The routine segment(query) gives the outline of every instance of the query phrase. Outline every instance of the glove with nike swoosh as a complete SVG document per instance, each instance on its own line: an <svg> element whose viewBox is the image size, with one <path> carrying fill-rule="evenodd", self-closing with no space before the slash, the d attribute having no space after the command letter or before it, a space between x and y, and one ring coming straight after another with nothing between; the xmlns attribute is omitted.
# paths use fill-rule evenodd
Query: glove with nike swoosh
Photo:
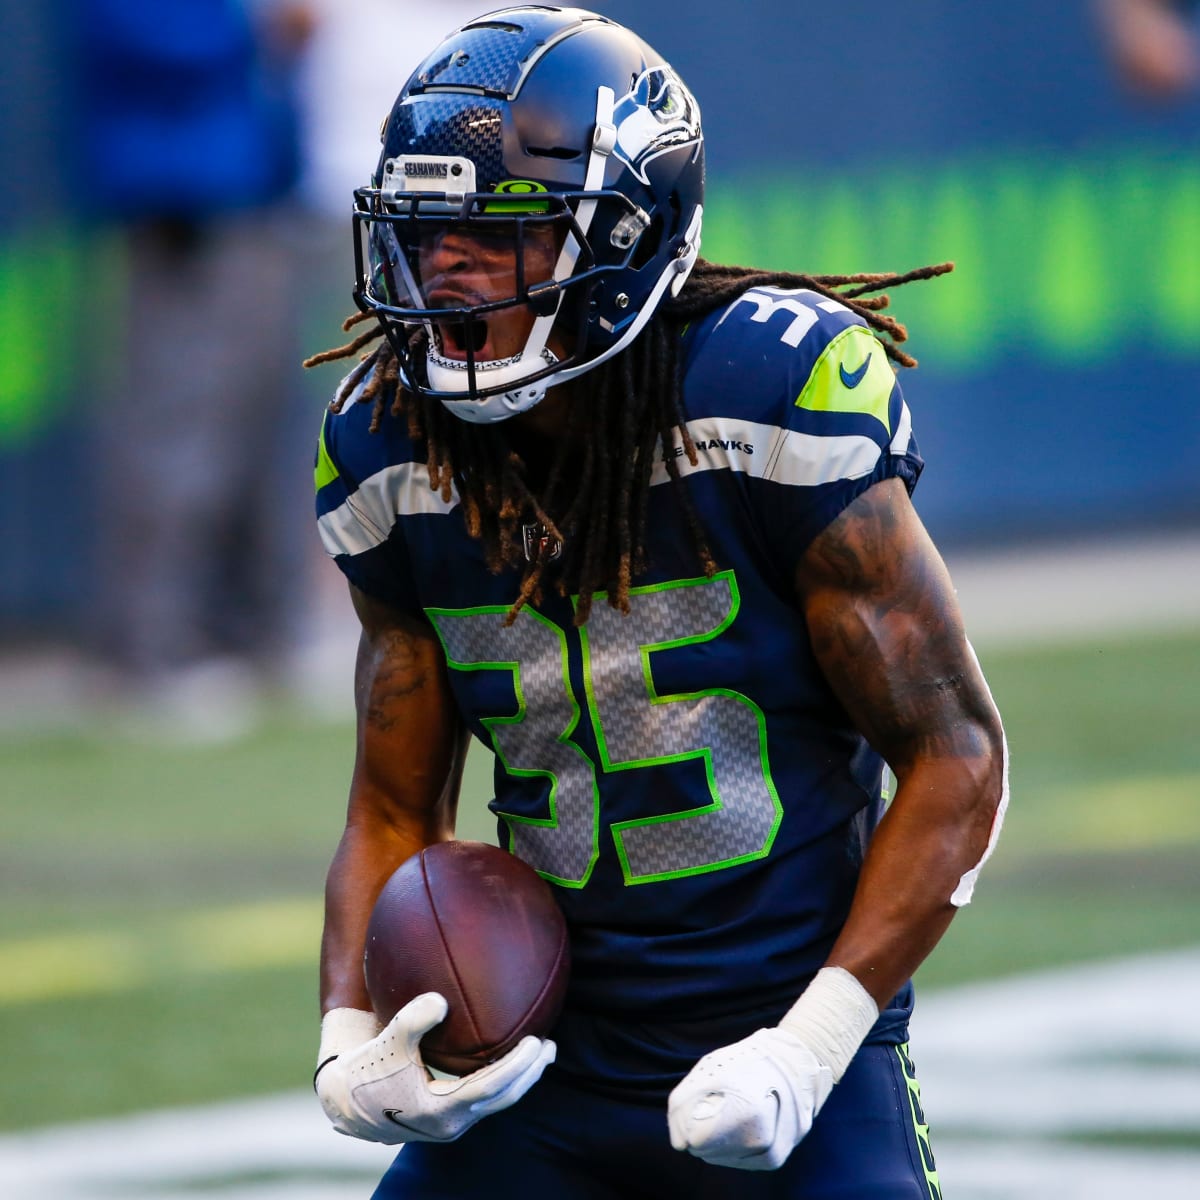
<svg viewBox="0 0 1200 1200"><path fill-rule="evenodd" d="M447 1142L455 1140L481 1118L516 1103L537 1080L556 1054L555 1042L530 1036L497 1061L460 1078L431 1078L418 1050L421 1038L445 1018L448 1002L437 992L420 995L404 1006L381 1032L374 1014L350 1008L333 1009L323 1018L320 1054L314 1085L322 1107L338 1132L365 1140L394 1145L414 1141Z"/></svg>
<svg viewBox="0 0 1200 1200"><path fill-rule="evenodd" d="M760 1029L740 1041L703 1056L672 1092L668 1102L668 1122L672 1146L714 1165L751 1170L777 1170L811 1128L815 1118L879 1014L874 1001L852 974L840 968L823 968L778 1026Z"/></svg>

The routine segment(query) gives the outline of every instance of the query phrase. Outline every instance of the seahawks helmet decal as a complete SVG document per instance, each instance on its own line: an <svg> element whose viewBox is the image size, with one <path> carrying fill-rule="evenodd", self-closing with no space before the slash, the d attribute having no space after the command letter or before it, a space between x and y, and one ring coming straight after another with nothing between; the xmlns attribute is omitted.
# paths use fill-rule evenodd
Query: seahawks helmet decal
<svg viewBox="0 0 1200 1200"><path fill-rule="evenodd" d="M699 107L691 93L667 64L645 70L635 81L629 92L617 100L614 111L617 139L614 154L625 162L640 181L647 184L646 165L660 155L683 146L700 144L701 134Z"/></svg>

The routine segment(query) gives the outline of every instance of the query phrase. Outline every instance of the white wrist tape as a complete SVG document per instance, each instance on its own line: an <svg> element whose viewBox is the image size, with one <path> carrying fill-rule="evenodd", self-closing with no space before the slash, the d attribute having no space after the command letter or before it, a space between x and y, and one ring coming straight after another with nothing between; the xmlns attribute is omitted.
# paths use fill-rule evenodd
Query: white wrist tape
<svg viewBox="0 0 1200 1200"><path fill-rule="evenodd" d="M780 1027L796 1035L831 1072L835 1083L839 1081L876 1020L879 1011L873 999L851 973L840 967L825 967L820 970L793 1006L779 1023Z"/></svg>
<svg viewBox="0 0 1200 1200"><path fill-rule="evenodd" d="M317 1073L330 1061L363 1045L378 1036L383 1027L373 1012L347 1008L335 1008L326 1013L321 1024L321 1035L317 1063Z"/></svg>

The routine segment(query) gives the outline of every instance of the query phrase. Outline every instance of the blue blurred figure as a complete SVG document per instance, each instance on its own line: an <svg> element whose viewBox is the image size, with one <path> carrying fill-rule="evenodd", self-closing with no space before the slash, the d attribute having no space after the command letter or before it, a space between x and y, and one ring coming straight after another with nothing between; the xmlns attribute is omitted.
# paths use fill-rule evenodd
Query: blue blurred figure
<svg viewBox="0 0 1200 1200"><path fill-rule="evenodd" d="M308 485L307 421L297 419L294 254L291 199L302 168L294 70L312 25L305 5L281 2L248 8L237 0L76 0L78 47L76 130L81 151L73 191L84 219L109 225L120 240L125 277L119 355L97 406L101 588L98 621L101 649L138 707L179 731L231 733L243 727L263 683L283 675L302 635L308 531L295 517L303 508Z"/></svg>

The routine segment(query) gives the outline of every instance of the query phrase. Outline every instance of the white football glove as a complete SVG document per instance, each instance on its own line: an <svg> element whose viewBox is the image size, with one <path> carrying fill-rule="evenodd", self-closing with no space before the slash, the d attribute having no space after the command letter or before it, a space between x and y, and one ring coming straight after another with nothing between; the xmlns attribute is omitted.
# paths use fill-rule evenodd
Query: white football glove
<svg viewBox="0 0 1200 1200"><path fill-rule="evenodd" d="M852 974L840 968L823 968L778 1026L760 1029L743 1040L705 1055L673 1090L667 1103L671 1145L715 1165L751 1170L777 1170L812 1127L814 1119L879 1014L876 1005Z"/></svg>
<svg viewBox="0 0 1200 1200"><path fill-rule="evenodd" d="M323 1019L319 1066L313 1083L322 1106L338 1133L390 1145L413 1141L449 1142L457 1138L481 1118L508 1107L522 1097L556 1056L555 1042L530 1036L522 1039L514 1049L495 1062L460 1078L431 1078L418 1050L421 1038L445 1018L449 1006L442 995L432 992L418 996L401 1009L381 1033L374 1014L352 1009L333 1009Z"/></svg>

